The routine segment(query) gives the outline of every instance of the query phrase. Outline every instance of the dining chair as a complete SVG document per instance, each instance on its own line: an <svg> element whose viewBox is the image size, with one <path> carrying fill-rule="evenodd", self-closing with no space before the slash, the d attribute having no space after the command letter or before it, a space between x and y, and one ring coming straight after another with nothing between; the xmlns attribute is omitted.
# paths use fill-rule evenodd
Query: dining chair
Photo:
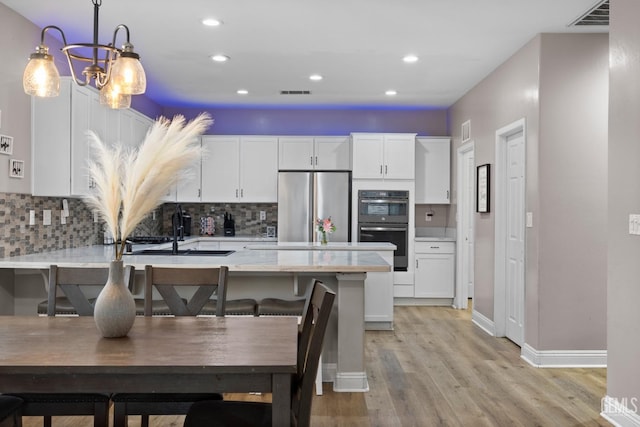
<svg viewBox="0 0 640 427"><path fill-rule="evenodd" d="M299 427L308 427L310 423L310 417L313 394L313 386L324 339L335 296L322 282L315 281L308 307L303 316L303 321L298 344L297 373L293 381L291 408L292 425ZM259 402L219 401L199 401L192 405L186 416L184 427L232 427L255 426L271 426L272 414L271 404Z"/></svg>
<svg viewBox="0 0 640 427"><path fill-rule="evenodd" d="M144 316L155 316L152 304L154 289L161 296L174 316L196 316L200 314L205 304L209 303L215 294L216 312L224 316L226 303L228 267L224 266L217 268L188 268L154 267L148 264L145 268L145 280L144 295L145 303ZM128 416L133 415L141 415L141 427L149 427L149 415L183 415L187 412L192 403L203 400L222 399L222 395L217 393L116 393L110 398L114 404L114 427L123 427L128 425ZM186 298L179 290L187 287L196 288L192 295Z"/></svg>
<svg viewBox="0 0 640 427"><path fill-rule="evenodd" d="M62 389L60 393L20 393L14 395L24 400L22 408L22 416L44 416L44 427L52 427L52 416L68 416L93 415L94 427L107 427L110 403L110 395L99 393L65 393ZM89 290L104 286L107 281L109 272L109 268L60 267L52 264L49 269L47 316L53 316L60 315L58 304L60 298L57 294L57 290L61 289L70 305L78 316L92 316L95 299L87 296ZM131 290L135 270L133 266L125 266L125 282ZM67 315L70 313L61 313Z"/></svg>
<svg viewBox="0 0 640 427"><path fill-rule="evenodd" d="M5 395L0 395L0 427L22 427L21 416L21 408L24 401L20 398L15 396Z"/></svg>
<svg viewBox="0 0 640 427"><path fill-rule="evenodd" d="M300 327L304 323L302 316L306 311L310 300L311 294L314 284L312 283L307 289L305 293L305 298L293 300L289 300L276 298L264 298L258 303L257 316L296 316L300 317ZM316 376L315 387L316 391L316 395L323 395L322 378L322 353L319 359L319 367ZM311 279L315 282L317 279Z"/></svg>

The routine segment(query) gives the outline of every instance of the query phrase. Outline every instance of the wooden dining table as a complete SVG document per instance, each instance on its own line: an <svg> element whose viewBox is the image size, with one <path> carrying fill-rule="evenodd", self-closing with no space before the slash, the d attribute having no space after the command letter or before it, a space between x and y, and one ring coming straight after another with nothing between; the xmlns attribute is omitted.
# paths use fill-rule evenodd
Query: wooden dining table
<svg viewBox="0 0 640 427"><path fill-rule="evenodd" d="M124 338L102 338L92 317L64 317L0 316L0 393L55 392L141 393L220 392L271 392L273 400L273 426L289 426L291 409L291 381L296 371L298 326L296 317L137 317L131 332Z"/></svg>

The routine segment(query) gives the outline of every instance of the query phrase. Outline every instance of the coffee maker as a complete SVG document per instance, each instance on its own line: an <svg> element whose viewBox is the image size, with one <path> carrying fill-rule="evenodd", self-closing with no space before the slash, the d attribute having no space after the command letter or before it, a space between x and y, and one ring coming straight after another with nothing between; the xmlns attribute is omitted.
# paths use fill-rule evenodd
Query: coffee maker
<svg viewBox="0 0 640 427"><path fill-rule="evenodd" d="M224 236L235 236L235 220L234 220L232 215L225 212L224 217L223 229L224 231Z"/></svg>

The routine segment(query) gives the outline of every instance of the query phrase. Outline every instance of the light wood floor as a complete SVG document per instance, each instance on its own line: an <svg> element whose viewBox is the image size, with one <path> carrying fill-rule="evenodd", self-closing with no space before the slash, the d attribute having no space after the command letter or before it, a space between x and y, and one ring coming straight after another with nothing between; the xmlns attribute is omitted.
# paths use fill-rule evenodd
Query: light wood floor
<svg viewBox="0 0 640 427"><path fill-rule="evenodd" d="M355 426L370 427L417 426L538 426L545 427L610 426L605 420L599 417L600 400L606 393L606 369L540 369L532 367L520 358L520 348L507 340L490 337L471 323L470 312L443 307L395 307L395 332L368 331L366 335L366 363L370 388L369 393L334 393L326 383L323 396L314 396L312 426L317 427ZM54 417L54 427L92 426L91 419L84 417ZM182 426L183 416L152 417L151 424L155 427ZM229 395L228 399L245 398L268 401L271 396ZM24 427L42 426L39 418L25 418ZM139 419L131 417L130 427L139 427Z"/></svg>

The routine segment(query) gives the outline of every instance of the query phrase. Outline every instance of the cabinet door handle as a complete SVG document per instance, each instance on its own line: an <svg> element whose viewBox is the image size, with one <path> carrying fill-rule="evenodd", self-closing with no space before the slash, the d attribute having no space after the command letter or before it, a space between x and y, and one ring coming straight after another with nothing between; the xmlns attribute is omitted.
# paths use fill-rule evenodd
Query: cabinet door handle
<svg viewBox="0 0 640 427"><path fill-rule="evenodd" d="M315 164L317 167L318 163L318 158L319 157L315 156Z"/></svg>
<svg viewBox="0 0 640 427"><path fill-rule="evenodd" d="M449 200L450 195L450 191L448 190L447 189L446 195L446 199Z"/></svg>
<svg viewBox="0 0 640 427"><path fill-rule="evenodd" d="M243 189L241 189L240 192L240 197L243 198L244 197L243 194Z"/></svg>
<svg viewBox="0 0 640 427"><path fill-rule="evenodd" d="M238 198L238 194L239 192L237 188L235 192L236 198Z"/></svg>
<svg viewBox="0 0 640 427"><path fill-rule="evenodd" d="M388 168L386 164L385 166L385 175L387 175L388 171L388 169L386 168Z"/></svg>
<svg viewBox="0 0 640 427"><path fill-rule="evenodd" d="M310 156L310 165L313 166L313 156Z"/></svg>
<svg viewBox="0 0 640 427"><path fill-rule="evenodd" d="M440 247L438 246L430 246L431 249L440 249Z"/></svg>
<svg viewBox="0 0 640 427"><path fill-rule="evenodd" d="M198 189L197 193L197 197L200 198L201 196L201 189Z"/></svg>
<svg viewBox="0 0 640 427"><path fill-rule="evenodd" d="M384 174L383 173L383 165L380 165L380 175Z"/></svg>
<svg viewBox="0 0 640 427"><path fill-rule="evenodd" d="M415 262L416 262L416 269L420 268L419 267L418 262L417 258Z"/></svg>

